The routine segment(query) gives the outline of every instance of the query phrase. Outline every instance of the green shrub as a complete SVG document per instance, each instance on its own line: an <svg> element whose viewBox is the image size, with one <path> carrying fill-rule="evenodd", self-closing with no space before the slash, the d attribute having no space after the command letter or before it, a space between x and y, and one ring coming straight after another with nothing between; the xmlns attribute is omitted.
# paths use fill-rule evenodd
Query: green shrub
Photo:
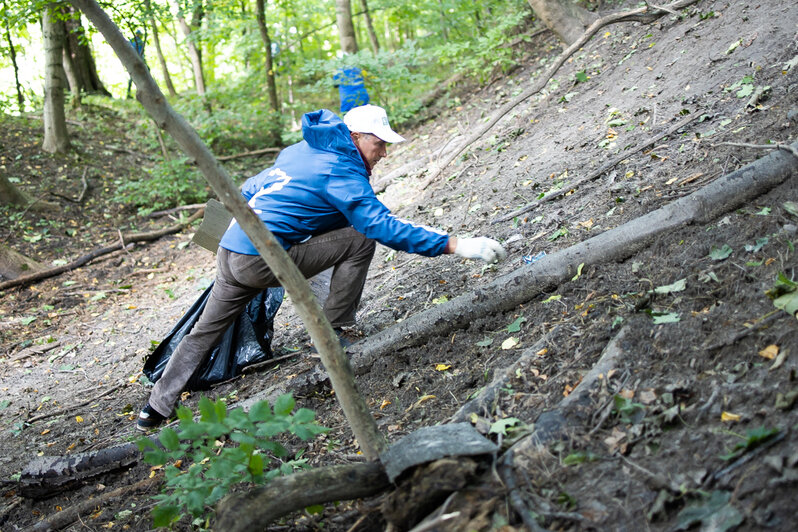
<svg viewBox="0 0 798 532"><path fill-rule="evenodd" d="M247 413L240 407L227 412L225 403L221 399L214 402L204 397L199 401L200 422L195 422L191 410L182 406L176 411L180 422L178 431L166 427L158 436L163 449L147 438L140 438L137 442L146 462L154 465L165 466L165 485L162 493L154 497L158 502L152 513L155 527L168 526L178 521L187 511L194 516L208 518L212 507L236 484L248 482L263 483L279 475L291 474L295 469L307 468L306 460L298 458L283 460L290 454L283 445L273 439L280 434L291 433L305 441L328 430L315 422L315 412L302 408L292 415L296 403L289 393L276 399L273 410L268 401L257 402ZM278 462L276 467L265 469L273 460Z"/></svg>
<svg viewBox="0 0 798 532"><path fill-rule="evenodd" d="M153 211L173 207L177 205L205 202L209 196L209 188L201 174L188 163L188 158L182 157L160 163L151 170L141 169L145 175L138 179L133 179L119 185L118 191L121 200L138 208L139 214L147 214Z"/></svg>

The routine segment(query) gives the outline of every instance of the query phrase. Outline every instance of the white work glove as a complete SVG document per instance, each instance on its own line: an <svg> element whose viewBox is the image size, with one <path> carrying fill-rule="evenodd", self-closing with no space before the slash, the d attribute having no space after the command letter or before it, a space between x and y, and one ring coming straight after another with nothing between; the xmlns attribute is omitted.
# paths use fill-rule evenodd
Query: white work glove
<svg viewBox="0 0 798 532"><path fill-rule="evenodd" d="M506 252L499 242L486 237L466 238L458 238L454 254L469 259L480 259L489 263L496 263L506 257Z"/></svg>

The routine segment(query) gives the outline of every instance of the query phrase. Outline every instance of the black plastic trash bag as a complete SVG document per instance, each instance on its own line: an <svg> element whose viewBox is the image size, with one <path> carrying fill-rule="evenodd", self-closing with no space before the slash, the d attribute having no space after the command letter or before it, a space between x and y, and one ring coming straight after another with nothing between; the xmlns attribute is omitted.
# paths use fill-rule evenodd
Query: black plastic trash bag
<svg viewBox="0 0 798 532"><path fill-rule="evenodd" d="M282 287L266 289L255 297L241 313L225 333L220 343L211 353L209 357L192 376L186 387L187 391L207 389L213 384L230 379L240 374L244 367L272 358L271 341L274 331L273 324L274 318L283 300L284 291ZM170 357L181 340L194 326L205 306L213 285L212 283L179 321L172 330L146 359L143 370L144 374L150 381L155 382L160 378Z"/></svg>

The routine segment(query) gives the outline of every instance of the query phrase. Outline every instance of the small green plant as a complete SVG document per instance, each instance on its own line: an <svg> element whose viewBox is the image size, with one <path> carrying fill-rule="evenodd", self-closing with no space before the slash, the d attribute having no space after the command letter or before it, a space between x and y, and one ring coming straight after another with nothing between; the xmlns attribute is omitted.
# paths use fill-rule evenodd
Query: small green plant
<svg viewBox="0 0 798 532"><path fill-rule="evenodd" d="M292 415L296 403L289 393L276 399L273 409L268 401L259 401L247 413L240 407L228 412L222 399L214 402L204 396L199 402L200 421L195 423L191 410L185 407L178 408L177 413L180 423L178 431L167 427L159 434L160 447L148 438L140 438L137 442L146 462L158 466L164 466L165 484L163 492L153 498L158 502L152 512L155 527L169 526L177 521L188 511L195 517L207 517L210 507L221 499L233 485L246 482L261 484L281 474L291 474L294 470L308 467L304 458L287 459L289 451L273 438L284 433L292 433L304 441L329 430L315 423L315 412L302 408ZM276 468L265 470L273 458L280 463Z"/></svg>
<svg viewBox="0 0 798 532"><path fill-rule="evenodd" d="M794 316L798 317L798 283L791 280L782 272L778 276L774 285L770 290L766 291L766 295L772 299L774 306Z"/></svg>
<svg viewBox="0 0 798 532"><path fill-rule="evenodd" d="M644 405L637 403L618 394L614 395L614 411L620 418L621 422L629 424L637 424L644 419L646 412Z"/></svg>
<svg viewBox="0 0 798 532"><path fill-rule="evenodd" d="M197 170L190 165L187 158L183 157L162 162L151 170L151 175L143 176L139 179L132 179L120 185L118 191L121 201L137 206L140 214L145 215L155 210L168 208L177 205L202 202L207 200L209 193L204 180Z"/></svg>
<svg viewBox="0 0 798 532"><path fill-rule="evenodd" d="M721 456L722 459L727 461L736 458L745 452L753 449L777 435L781 431L777 428L767 428L763 426L753 429L748 430L745 437L732 448L729 453Z"/></svg>

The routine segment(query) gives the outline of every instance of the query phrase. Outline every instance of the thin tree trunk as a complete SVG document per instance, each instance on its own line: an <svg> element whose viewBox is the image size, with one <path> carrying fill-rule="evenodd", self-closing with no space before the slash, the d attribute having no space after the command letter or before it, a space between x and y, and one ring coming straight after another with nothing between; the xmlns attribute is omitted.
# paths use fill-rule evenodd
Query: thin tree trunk
<svg viewBox="0 0 798 532"><path fill-rule="evenodd" d="M84 39L85 32L80 20L80 14L72 8L66 13L67 17L65 23L66 27L65 48L70 57L73 69L79 89L72 89L75 94L82 92L111 96L110 92L106 90L97 73L95 61L91 49Z"/></svg>
<svg viewBox="0 0 798 532"><path fill-rule="evenodd" d="M62 153L67 151L70 145L67 131L64 105L65 101L64 93L65 77L62 62L62 57L65 38L64 23L57 18L49 8L43 10L43 36L45 51L45 87L44 110L44 138L42 149L50 153Z"/></svg>
<svg viewBox="0 0 798 532"><path fill-rule="evenodd" d="M256 18L258 27L265 49L265 58L267 73L267 82L270 104L272 108L276 113L280 113L280 105L278 100L275 76L273 65L272 48L272 44L265 21L265 0L256 0Z"/></svg>
<svg viewBox="0 0 798 532"><path fill-rule="evenodd" d="M10 56L14 70L15 87L17 95L18 109L21 113L24 109L24 97L19 79L19 68L16 59L16 51L11 36L8 20L7 18L4 21L6 39L8 46ZM5 1L2 2L5 8Z"/></svg>
<svg viewBox="0 0 798 532"><path fill-rule="evenodd" d="M367 0L360 0L366 24L368 34L371 46L375 55L379 52L379 43L376 32L375 32L369 9L367 4Z"/></svg>
<svg viewBox="0 0 798 532"><path fill-rule="evenodd" d="M171 97L176 97L177 93L174 86L170 75L167 66L161 47L156 20L152 12L151 4L151 0L145 0L145 5L148 15L149 22L152 29L153 41L155 45L157 58L161 68L164 82Z"/></svg>
<svg viewBox="0 0 798 532"><path fill-rule="evenodd" d="M186 44L191 62L195 84L195 88L199 96L204 96L206 91L202 63L201 51L197 45L193 40L191 28L185 19L182 9L176 0L172 0L176 11L176 18L180 29L185 39Z"/></svg>
<svg viewBox="0 0 798 532"><path fill-rule="evenodd" d="M341 49L344 53L358 53L358 47L351 12L351 5L350 0L335 0L336 6L336 18L339 34Z"/></svg>
<svg viewBox="0 0 798 532"><path fill-rule="evenodd" d="M570 45L579 39L588 27L599 18L597 14L591 12L579 6L575 2L568 0L527 0L530 6L541 21L563 41L566 45Z"/></svg>
<svg viewBox="0 0 798 532"><path fill-rule="evenodd" d="M67 47L64 47L62 57L63 66L67 81L68 81L68 87L71 94L71 105L73 109L80 109L82 105L82 100L81 95L80 84L78 80L71 54L68 52Z"/></svg>
<svg viewBox="0 0 798 532"><path fill-rule="evenodd" d="M156 122L170 133L186 154L192 158L229 212L234 216L278 280L291 297L298 314L304 323L328 373L337 398L365 457L371 461L377 460L387 444L355 383L351 366L329 322L322 312L306 280L280 244L259 218L250 208L228 174L184 118L172 109L140 59L105 12L98 6L95 0L70 0L71 4L81 9L104 36L132 77L138 88L137 98Z"/></svg>

